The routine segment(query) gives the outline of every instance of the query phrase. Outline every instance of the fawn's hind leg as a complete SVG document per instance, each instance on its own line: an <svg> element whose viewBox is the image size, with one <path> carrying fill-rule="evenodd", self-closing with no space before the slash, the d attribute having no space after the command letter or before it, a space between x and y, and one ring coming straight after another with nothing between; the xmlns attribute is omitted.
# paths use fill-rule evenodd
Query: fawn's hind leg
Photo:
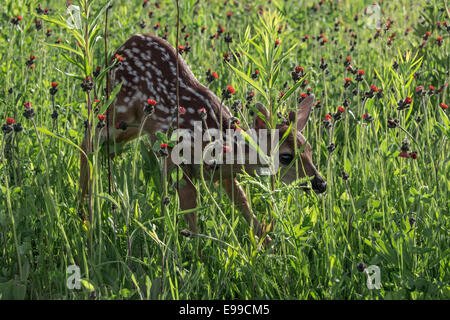
<svg viewBox="0 0 450 320"><path fill-rule="evenodd" d="M178 194L179 197L181 210L186 210L193 209L197 207L197 191L190 179L184 178L184 182L185 180L187 184L180 188ZM196 211L191 213L184 214L185 219L189 226L190 231L194 233L198 233L197 219L197 215Z"/></svg>
<svg viewBox="0 0 450 320"><path fill-rule="evenodd" d="M87 136L85 136L82 141L81 148L83 150L84 154L80 152L80 167L79 190L79 202L80 208L83 204L84 198L88 191L89 173L89 165L87 160L86 155L88 155L87 144ZM131 127L115 135L110 133L110 143L115 140L116 143L126 142L131 140L138 136L138 128ZM117 153L111 152L109 156L113 158ZM106 133L106 127L102 131Z"/></svg>

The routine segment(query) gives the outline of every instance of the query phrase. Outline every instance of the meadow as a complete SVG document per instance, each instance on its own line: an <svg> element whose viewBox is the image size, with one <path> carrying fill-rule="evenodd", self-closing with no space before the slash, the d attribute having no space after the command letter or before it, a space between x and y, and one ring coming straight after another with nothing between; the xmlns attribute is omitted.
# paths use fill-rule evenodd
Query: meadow
<svg viewBox="0 0 450 320"><path fill-rule="evenodd" d="M96 142L89 157L92 175L91 203L79 204L80 145L88 125L95 128L117 92L106 90L106 74L115 51L133 34L153 33L177 46L177 1L89 0L72 1L2 0L0 7L0 119L2 127L0 173L0 299L392 299L450 299L449 252L450 157L449 138L450 3L442 1L287 0L256 1L179 0L178 48L197 79L221 97L223 89L232 86L236 93L224 101L241 123L252 123L255 103L259 101L270 107L277 124L310 93L317 98L304 134L311 146L315 166L328 183L326 193L304 192L300 182L286 185L276 177L240 175L239 180L258 219L274 227L268 232L273 240L268 248L263 246L241 214L217 186L197 180L199 235L186 238L186 226L176 192L176 171L162 176L159 142L142 137L124 146L121 155L110 161L111 171L104 150ZM380 285L373 289L367 284L369 266L379 267ZM80 270L80 288L70 286L73 273Z"/></svg>

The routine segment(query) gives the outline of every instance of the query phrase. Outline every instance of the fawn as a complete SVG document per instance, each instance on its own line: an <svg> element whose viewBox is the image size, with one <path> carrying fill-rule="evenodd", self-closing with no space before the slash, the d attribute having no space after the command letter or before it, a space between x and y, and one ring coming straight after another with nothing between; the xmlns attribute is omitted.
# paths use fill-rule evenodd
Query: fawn
<svg viewBox="0 0 450 320"><path fill-rule="evenodd" d="M104 127L100 133L103 138L109 133L111 141L124 142L130 141L138 136L140 127L149 136L150 140L155 141L157 131L167 131L171 125L177 126L177 111L176 79L177 75L176 60L178 54L178 70L179 104L183 109L183 114L179 116L180 129L194 130L195 121L202 121L208 129L215 129L222 132L229 127L233 117L230 111L210 89L199 83L181 56L168 42L156 36L137 34L128 39L117 52L122 61L110 72L115 84L123 83L114 103L109 106L106 119L109 123L109 132ZM316 194L326 191L326 183L313 164L311 148L301 132L306 125L315 98L311 94L301 102L296 112L290 112L289 122L297 122L289 134L279 148L279 162L282 168L288 167L295 158L300 172L296 173L296 166L292 165L282 179L289 184L298 177L313 177L311 184ZM258 168L259 164L247 165L242 166L234 165L235 171L230 171L230 165L220 166L223 173L221 177L224 190L242 212L248 223L253 226L254 232L258 237L264 236L266 232L251 210L245 193L234 176L243 168L249 173ZM178 191L181 209L185 210L197 208L197 191L192 181L200 164L182 165L184 184ZM267 134L267 125L261 115L269 119L269 112L262 104L256 103L256 109L260 112L255 115L253 129L259 134ZM81 155L80 190L82 202L87 191L89 176L86 158ZM197 233L197 221L195 212L184 215L190 231ZM279 137L283 137L290 124L286 123L276 125L279 132ZM299 157L295 156L295 143L298 148L307 143ZM150 102L154 105L153 112L149 114L147 107ZM87 151L87 138L85 137L82 144L82 149ZM169 156L167 168L174 165ZM218 174L213 179L218 180ZM271 241L266 234L266 240Z"/></svg>

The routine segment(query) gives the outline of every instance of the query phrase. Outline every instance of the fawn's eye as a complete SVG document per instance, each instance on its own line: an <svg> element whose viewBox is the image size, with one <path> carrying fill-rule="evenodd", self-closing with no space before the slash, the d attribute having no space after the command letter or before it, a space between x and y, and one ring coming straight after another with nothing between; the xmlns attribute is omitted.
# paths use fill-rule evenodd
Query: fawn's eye
<svg viewBox="0 0 450 320"><path fill-rule="evenodd" d="M280 154L279 158L281 163L285 165L289 165L293 159L293 156L290 154Z"/></svg>

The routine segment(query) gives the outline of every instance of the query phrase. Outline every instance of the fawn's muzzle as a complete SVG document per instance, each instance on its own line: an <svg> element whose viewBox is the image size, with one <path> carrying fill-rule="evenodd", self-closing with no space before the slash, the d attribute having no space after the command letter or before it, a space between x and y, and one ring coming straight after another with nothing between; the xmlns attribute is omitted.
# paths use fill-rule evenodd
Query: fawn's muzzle
<svg viewBox="0 0 450 320"><path fill-rule="evenodd" d="M312 181L311 182L313 189L315 192L320 194L321 193L325 192L326 190L327 185L325 180L321 177L317 175L316 175Z"/></svg>

